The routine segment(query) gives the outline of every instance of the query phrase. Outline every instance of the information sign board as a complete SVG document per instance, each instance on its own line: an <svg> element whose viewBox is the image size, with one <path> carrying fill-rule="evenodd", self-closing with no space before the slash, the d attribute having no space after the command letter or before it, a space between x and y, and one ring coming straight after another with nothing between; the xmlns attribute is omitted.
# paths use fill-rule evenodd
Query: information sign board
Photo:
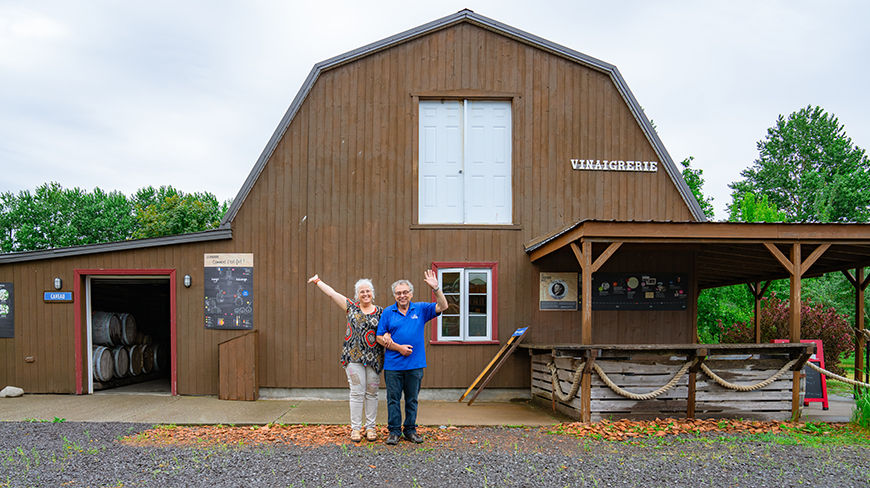
<svg viewBox="0 0 870 488"><path fill-rule="evenodd" d="M253 329L253 281L254 261L253 254L206 254L204 268L205 329Z"/></svg>
<svg viewBox="0 0 870 488"><path fill-rule="evenodd" d="M675 273L594 273L592 279L592 310L686 310L689 302L687 275Z"/></svg>
<svg viewBox="0 0 870 488"><path fill-rule="evenodd" d="M13 283L9 282L0 283L0 338L14 338L14 296Z"/></svg>

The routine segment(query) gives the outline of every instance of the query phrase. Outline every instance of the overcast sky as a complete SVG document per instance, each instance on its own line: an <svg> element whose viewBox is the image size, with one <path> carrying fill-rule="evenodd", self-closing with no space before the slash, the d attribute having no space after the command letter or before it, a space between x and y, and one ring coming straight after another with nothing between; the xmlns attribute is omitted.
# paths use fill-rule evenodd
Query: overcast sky
<svg viewBox="0 0 870 488"><path fill-rule="evenodd" d="M838 117L856 146L870 147L870 27L870 1L583 1L557 2L441 0L411 7L409 1L297 2L257 0L231 1L0 0L0 192L30 190L51 180L67 188L118 190L128 195L145 186L171 185L185 192L209 191L223 201L235 196L303 82L315 63L467 8L483 15L617 66L676 162L694 155L694 166L704 171L705 193L713 197L718 220L726 217L730 183L757 158L757 145L780 114L786 116L808 105L818 105Z"/></svg>

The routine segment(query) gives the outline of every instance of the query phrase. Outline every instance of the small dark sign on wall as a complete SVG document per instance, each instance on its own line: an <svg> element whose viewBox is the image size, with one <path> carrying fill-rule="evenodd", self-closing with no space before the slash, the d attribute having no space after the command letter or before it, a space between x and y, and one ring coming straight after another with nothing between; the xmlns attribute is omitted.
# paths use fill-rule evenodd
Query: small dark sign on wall
<svg viewBox="0 0 870 488"><path fill-rule="evenodd" d="M688 302L688 280L686 274L670 273L595 273L592 278L592 310L686 310Z"/></svg>
<svg viewBox="0 0 870 488"><path fill-rule="evenodd" d="M206 254L204 267L205 323L206 329L253 329L253 277L254 261L253 254Z"/></svg>
<svg viewBox="0 0 870 488"><path fill-rule="evenodd" d="M14 298L13 283L0 283L0 338L14 338Z"/></svg>

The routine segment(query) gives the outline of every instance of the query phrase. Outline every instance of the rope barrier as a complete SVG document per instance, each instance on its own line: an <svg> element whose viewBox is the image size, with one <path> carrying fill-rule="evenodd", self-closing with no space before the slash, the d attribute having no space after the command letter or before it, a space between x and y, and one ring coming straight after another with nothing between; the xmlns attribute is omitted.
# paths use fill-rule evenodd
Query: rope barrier
<svg viewBox="0 0 870 488"><path fill-rule="evenodd" d="M635 394L621 388L614 383L610 379L598 364L594 364L593 367L598 374L602 381L616 393L634 400L646 400L654 398L660 395L673 387L688 370L691 366L692 362L688 361L683 366L667 384L657 390L644 394Z"/></svg>
<svg viewBox="0 0 870 488"><path fill-rule="evenodd" d="M777 380L781 376L793 366L797 363L798 359L795 359L785 364L778 372L767 379L758 383L751 385L739 385L726 381L717 375L704 364L701 365L702 371L720 385L726 388L738 391L751 391L765 387Z"/></svg>
<svg viewBox="0 0 870 488"><path fill-rule="evenodd" d="M837 375L819 367L812 363L808 361L806 365L818 372L825 375L829 379L833 379L837 381L843 382L855 386L861 386L870 388L870 383L865 383L854 380Z"/></svg>
<svg viewBox="0 0 870 488"><path fill-rule="evenodd" d="M557 374L557 369L554 362L547 363L547 366L551 373L551 383L553 388L553 392L558 396L558 398L564 402L569 402L576 397L576 394L579 389L581 382L583 368L585 364L585 361L577 366L575 370L571 389L568 395L565 395L562 391Z"/></svg>
<svg viewBox="0 0 870 488"><path fill-rule="evenodd" d="M688 361L681 368L667 384L657 390L644 394L638 394L627 391L615 384L598 364L593 364L593 368L605 384L618 394L634 400L648 400L656 397L674 387L691 366L692 362ZM798 360L794 359L785 364L782 368L765 380L751 385L740 385L728 382L714 373L706 364L701 363L701 370L718 384L726 388L738 391L751 391L766 387L778 379L795 365ZM558 371L553 361L546 365L551 373L551 382L554 394L563 402L569 402L575 398L582 381L582 372L585 365L585 360L576 367L573 376L572 387L567 395L563 393L558 376ZM860 382L834 374L807 361L808 366L831 379L853 385L866 387L870 388L870 383Z"/></svg>

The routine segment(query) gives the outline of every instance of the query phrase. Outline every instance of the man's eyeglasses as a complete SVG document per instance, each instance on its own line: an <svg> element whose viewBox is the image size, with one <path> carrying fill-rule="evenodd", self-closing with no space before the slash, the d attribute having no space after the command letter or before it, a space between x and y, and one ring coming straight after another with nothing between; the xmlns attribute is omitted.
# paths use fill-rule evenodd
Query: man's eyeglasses
<svg viewBox="0 0 870 488"><path fill-rule="evenodd" d="M408 290L404 290L406 291L400 291L394 292L394 295L397 296L401 296L410 295L412 291Z"/></svg>

